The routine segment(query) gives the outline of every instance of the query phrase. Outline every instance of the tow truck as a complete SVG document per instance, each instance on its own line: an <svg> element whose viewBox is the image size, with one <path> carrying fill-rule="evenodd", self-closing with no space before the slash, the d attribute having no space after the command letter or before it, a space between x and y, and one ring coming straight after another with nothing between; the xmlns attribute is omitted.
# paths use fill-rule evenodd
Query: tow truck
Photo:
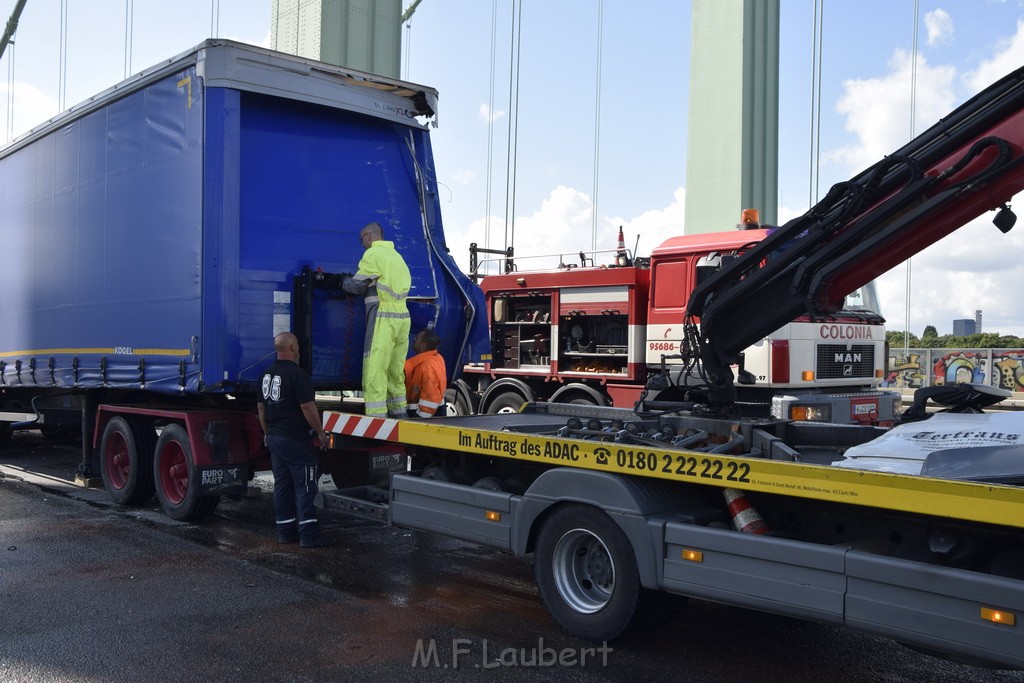
<svg viewBox="0 0 1024 683"><path fill-rule="evenodd" d="M333 441L326 459L349 463L322 504L380 517L396 525L439 533L522 555L533 554L539 594L556 621L571 634L596 641L611 640L639 621L660 618L675 603L664 594L697 598L826 622L886 636L923 651L998 667L1024 669L1024 458L1020 446L999 450L999 463L963 448L952 468L924 467L922 476L838 467L846 451L905 429L928 433L930 412L920 410L892 430L870 425L839 425L746 416L737 402L732 368L743 348L801 314L826 315L842 309L844 296L987 211L996 210L994 225L1005 233L1014 224L1008 201L1024 188L1024 67L991 85L909 143L850 180L835 185L820 203L751 247L692 291L682 354L704 385L672 402L641 401L634 410L542 402L527 404L519 412L428 420L390 420L328 409L322 416ZM998 397L991 388L969 387L942 409L969 418Z"/></svg>

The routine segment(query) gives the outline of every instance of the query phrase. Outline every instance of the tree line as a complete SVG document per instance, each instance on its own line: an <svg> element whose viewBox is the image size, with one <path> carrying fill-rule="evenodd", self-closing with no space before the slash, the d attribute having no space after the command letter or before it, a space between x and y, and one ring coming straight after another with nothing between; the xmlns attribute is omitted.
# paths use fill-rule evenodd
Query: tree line
<svg viewBox="0 0 1024 683"><path fill-rule="evenodd" d="M980 333L963 336L949 334L939 336L934 326L929 325L925 327L921 338L911 332L908 339L903 331L886 331L886 339L890 349L904 348L905 343L907 348L947 348L951 349L962 348L1024 348L1024 339L1010 335L1002 335L997 332Z"/></svg>

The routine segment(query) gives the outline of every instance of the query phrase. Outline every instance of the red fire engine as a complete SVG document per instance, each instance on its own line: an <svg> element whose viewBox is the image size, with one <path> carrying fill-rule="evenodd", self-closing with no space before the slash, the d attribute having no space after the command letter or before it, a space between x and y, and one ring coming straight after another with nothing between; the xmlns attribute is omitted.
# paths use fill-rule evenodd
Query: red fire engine
<svg viewBox="0 0 1024 683"><path fill-rule="evenodd" d="M492 339L492 362L467 366L449 391L449 414L514 412L525 402L540 401L633 407L636 402L701 400L698 372L682 354L687 300L695 287L770 233L757 224L756 212L745 211L741 230L672 237L652 251L650 258L634 258L625 247L621 228L618 249L579 254L579 263L566 264L564 255L557 255L558 264L546 269L520 270L522 262L543 257L511 258L511 251L502 251L505 274L477 276L486 298ZM841 310L826 316L802 316L746 349L736 365L738 400L746 410L789 419L890 425L900 405L897 393L878 390L885 363L885 333L872 283L851 293ZM479 271L478 248L471 246L471 270Z"/></svg>

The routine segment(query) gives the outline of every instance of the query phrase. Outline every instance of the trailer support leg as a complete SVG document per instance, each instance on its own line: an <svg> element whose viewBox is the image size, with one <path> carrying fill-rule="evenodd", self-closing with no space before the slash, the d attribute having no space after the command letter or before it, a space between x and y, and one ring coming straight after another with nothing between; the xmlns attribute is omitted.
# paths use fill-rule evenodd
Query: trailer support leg
<svg viewBox="0 0 1024 683"><path fill-rule="evenodd" d="M76 471L75 480L76 484L89 488L103 488L103 483L93 447L96 415L97 411L97 402L95 396L90 392L85 392L82 397L82 406L81 429L82 438L81 445L82 451L81 460Z"/></svg>

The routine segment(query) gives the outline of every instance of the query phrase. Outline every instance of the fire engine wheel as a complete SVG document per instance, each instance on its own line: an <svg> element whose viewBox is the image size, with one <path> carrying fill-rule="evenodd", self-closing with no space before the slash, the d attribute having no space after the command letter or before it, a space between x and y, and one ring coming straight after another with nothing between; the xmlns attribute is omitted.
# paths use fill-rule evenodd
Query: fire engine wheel
<svg viewBox="0 0 1024 683"><path fill-rule="evenodd" d="M156 455L153 468L155 479L157 497L167 515L178 520L195 520L210 514L216 507L219 502L219 496L199 497L198 471L193 460L191 447L186 429L178 424L171 424L164 428L156 444Z"/></svg>
<svg viewBox="0 0 1024 683"><path fill-rule="evenodd" d="M526 401L519 393L513 391L509 391L498 395L490 402L487 412L491 414L496 414L517 413Z"/></svg>
<svg viewBox="0 0 1024 683"><path fill-rule="evenodd" d="M463 395L453 388L449 388L446 392L445 397L446 416L450 417L470 415L474 413Z"/></svg>
<svg viewBox="0 0 1024 683"><path fill-rule="evenodd" d="M116 503L133 506L143 503L151 498L154 492L153 468L152 464L156 434L150 423L138 417L115 416L107 423L101 439L100 452L100 468L105 488L110 496Z"/></svg>
<svg viewBox="0 0 1024 683"><path fill-rule="evenodd" d="M575 636L594 641L609 641L621 634L635 620L643 591L632 546L625 534L607 514L595 508L582 505L568 505L557 510L543 523L538 535L535 553L535 576L542 598L549 611L560 625Z"/></svg>

